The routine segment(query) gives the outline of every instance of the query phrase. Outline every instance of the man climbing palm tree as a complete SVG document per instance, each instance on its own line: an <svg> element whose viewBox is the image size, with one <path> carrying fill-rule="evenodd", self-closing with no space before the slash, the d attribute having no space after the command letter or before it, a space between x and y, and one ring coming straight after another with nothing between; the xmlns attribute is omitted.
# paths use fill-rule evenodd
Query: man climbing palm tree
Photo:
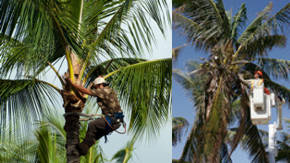
<svg viewBox="0 0 290 163"><path fill-rule="evenodd" d="M84 94L90 95L96 97L97 97L97 102L102 111L102 114L106 116L105 117L99 118L93 121L92 121L88 124L88 128L85 139L84 139L82 143L78 144L77 147L80 153L80 155L86 155L86 154L91 146L95 144L96 140L100 139L102 136L106 136L107 135L111 132L119 128L124 116L122 111L118 100L116 94L113 89L111 89L108 85L106 81L103 77L99 76L99 77L95 79L93 83L93 88L95 89L87 89L82 86L78 85L72 83L70 79L67 80L70 84L80 92Z"/></svg>

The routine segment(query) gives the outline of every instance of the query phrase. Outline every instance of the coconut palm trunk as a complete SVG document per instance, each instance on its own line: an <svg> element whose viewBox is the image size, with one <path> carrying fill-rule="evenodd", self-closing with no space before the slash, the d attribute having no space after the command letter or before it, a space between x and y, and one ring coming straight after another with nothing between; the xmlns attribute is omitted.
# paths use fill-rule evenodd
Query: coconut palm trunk
<svg viewBox="0 0 290 163"><path fill-rule="evenodd" d="M80 156L77 151L76 146L79 142L79 131L80 127L79 116L76 114L71 114L73 115L69 115L65 116L65 124L64 128L66 132L66 149L67 155L66 153L67 159L67 163L79 163L80 161ZM70 108L65 108L68 109Z"/></svg>

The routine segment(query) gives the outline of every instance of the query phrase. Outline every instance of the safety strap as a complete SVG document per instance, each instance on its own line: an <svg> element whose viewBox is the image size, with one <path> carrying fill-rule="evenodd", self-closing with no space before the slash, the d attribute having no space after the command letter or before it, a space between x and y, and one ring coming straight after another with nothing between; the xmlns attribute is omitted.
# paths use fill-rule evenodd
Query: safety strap
<svg viewBox="0 0 290 163"><path fill-rule="evenodd" d="M103 117L103 118L108 126L114 131L120 134L125 134L126 132L126 123L125 122L121 122L124 129L124 131L122 132L116 130L115 131L111 125L111 121L110 118L106 118L109 116L107 116Z"/></svg>
<svg viewBox="0 0 290 163"><path fill-rule="evenodd" d="M121 134L125 134L126 132L126 124L125 122L121 122L124 129L124 131L122 132L115 130L113 130L112 126L111 125L111 120L107 120L106 116L107 117L109 117L102 114L88 114L77 112L68 112L63 115L65 116L70 115L74 115L76 114L80 116L87 117L89 118L83 118L79 120L82 121L86 121L95 119L92 117L102 117L105 121L108 126L114 131L118 133ZM116 116L115 118L120 119L124 117L125 116L121 113L116 113L115 112Z"/></svg>

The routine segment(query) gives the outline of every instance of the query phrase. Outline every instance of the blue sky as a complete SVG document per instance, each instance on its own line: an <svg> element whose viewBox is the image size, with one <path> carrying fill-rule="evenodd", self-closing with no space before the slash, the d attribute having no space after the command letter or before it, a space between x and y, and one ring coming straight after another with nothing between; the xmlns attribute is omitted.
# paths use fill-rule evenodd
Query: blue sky
<svg viewBox="0 0 290 163"><path fill-rule="evenodd" d="M173 83L172 90L173 94L172 98L173 116L181 116L186 118L191 124L193 123L195 114L193 104L187 91L178 83L173 78ZM264 9L264 8L270 1L266 0L260 1L262 0L224 0L224 3L226 10L232 10L232 13L235 14L241 5L242 3L246 3L248 19L248 24L256 17L258 13ZM184 70L186 62L189 60L199 60L199 57L205 57L208 55L206 53L195 50L194 48L189 46L185 48L181 51L180 55L177 61L173 63L173 68ZM290 35L288 30L286 34L288 38L286 47L282 49L274 48L269 53L269 57L285 59L290 61L290 46L289 41ZM172 38L172 48L185 44L186 40L184 36L180 30L173 29ZM234 162L241 162L245 163L250 162L251 159L247 153L239 148L233 154L232 158ZM187 134L182 141L177 146L173 147L172 154L172 158L179 158L181 154ZM282 0L273 1L273 8L272 12L274 13L286 5L290 1ZM290 112L288 106L284 105L283 110L283 118L290 118ZM281 80L276 81L282 84L288 88L290 87L289 81ZM267 125L260 125L258 127L264 130L268 130ZM272 109L274 113L272 117L276 117L276 112ZM285 130L285 124L283 132L284 131L289 133L289 130ZM277 118L272 118L272 123L275 119Z"/></svg>

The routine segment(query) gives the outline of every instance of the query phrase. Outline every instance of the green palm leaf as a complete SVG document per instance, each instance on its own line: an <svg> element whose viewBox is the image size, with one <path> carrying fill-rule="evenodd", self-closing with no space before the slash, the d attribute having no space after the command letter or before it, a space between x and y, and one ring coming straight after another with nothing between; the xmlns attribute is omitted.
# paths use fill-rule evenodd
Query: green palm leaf
<svg viewBox="0 0 290 163"><path fill-rule="evenodd" d="M19 139L17 140L10 141L8 140L5 141L1 140L0 151L0 161L3 162L11 162L11 163L15 162L30 163L36 160L34 155L36 152L36 144L32 141L25 140L21 140L23 142L18 142L20 141Z"/></svg>
<svg viewBox="0 0 290 163"><path fill-rule="evenodd" d="M267 73L268 74L274 77L279 78L283 78L287 80L288 79L288 75L290 70L290 61L288 60L279 59L269 58L261 58L260 61L261 66Z"/></svg>
<svg viewBox="0 0 290 163"><path fill-rule="evenodd" d="M119 93L119 97L121 102L125 107L130 115L130 130L137 136L143 135L144 132L148 134L156 134L158 130L167 119L169 115L170 109L169 102L170 104L171 84L171 59L161 59L159 60L145 61L123 67L109 74L112 75L111 86Z"/></svg>
<svg viewBox="0 0 290 163"><path fill-rule="evenodd" d="M232 24L232 34L231 38L234 40L238 39L237 38L238 32L239 34L239 29L244 25L246 20L247 20L247 10L244 3L243 3L240 8L239 10L234 17Z"/></svg>
<svg viewBox="0 0 290 163"><path fill-rule="evenodd" d="M111 59L98 64L92 64L85 70L87 70L86 75L86 83L87 85L95 80L95 78L101 75L109 74L111 72L117 71L118 69L134 64L135 64L146 61L144 59L132 58L113 58L115 59ZM109 79L108 79L109 81L111 80Z"/></svg>
<svg viewBox="0 0 290 163"><path fill-rule="evenodd" d="M55 90L48 83L38 80L31 80L27 79L19 80L12 80L0 79L0 94L1 100L0 98L1 116L1 133L7 129L5 125L10 126L13 124L17 123L17 117L23 117L24 122L30 122L34 120L40 119L43 112L48 110L48 105L54 105L57 103ZM24 126L30 124L23 123ZM24 114L26 116L20 116Z"/></svg>
<svg viewBox="0 0 290 163"><path fill-rule="evenodd" d="M177 27L182 27L189 41L196 45L197 48L203 49L203 48L207 50L212 47L217 43L216 41L220 38L227 38L230 34L230 27L228 18L224 10L222 1L217 2L210 0L200 0L196 1L184 1L185 6L183 11L179 10L173 13L173 19L174 23L177 23ZM186 25L181 23L186 22Z"/></svg>
<svg viewBox="0 0 290 163"><path fill-rule="evenodd" d="M245 133L246 137L242 142L242 147L247 150L248 150L251 156L253 156L252 162L263 162L267 163L268 161L267 153L266 153L264 144L263 143L262 139L256 126L252 125L250 121L248 120L246 124L246 131Z"/></svg>
<svg viewBox="0 0 290 163"><path fill-rule="evenodd" d="M244 54L243 58L256 59L256 56L262 57L261 56L267 55L267 52L271 50L274 47L285 47L286 43L286 37L282 35L272 35L270 36L259 36L251 41L248 42L247 45L243 46L243 48L241 48L241 53Z"/></svg>
<svg viewBox="0 0 290 163"><path fill-rule="evenodd" d="M121 2L104 3L101 6L99 2L94 2L88 3L88 12L85 12L84 24L92 28L85 32L88 38L86 43L83 43L89 50L86 56L86 62L95 60L99 61L101 57L105 57L109 56L112 58L123 56L140 56L140 52L146 48L149 49L154 39L154 33L150 23L153 20L157 24L158 28L164 34L167 25L166 20L169 20L168 15L168 11L164 8L168 7L166 1L157 1L149 0L143 1L131 0L119 1ZM99 11L105 11L103 12L96 12L95 7L98 7ZM144 17L144 13L149 16ZM107 17L111 17L109 22Z"/></svg>
<svg viewBox="0 0 290 163"><path fill-rule="evenodd" d="M125 148L120 150L115 154L114 155L112 159L112 160L116 160L116 163L128 163L128 162L132 157L132 153L134 149L134 143L135 143L134 139L129 142L127 144Z"/></svg>
<svg viewBox="0 0 290 163"><path fill-rule="evenodd" d="M262 36L267 36L271 34L272 31L277 32L279 26L282 31L285 27L289 26L289 14L290 4L288 4L273 16L269 18L268 18L270 10L272 9L272 3L269 3L269 4L252 22L241 35L238 40L238 43L241 44L245 45L250 41L251 41L255 38L259 38Z"/></svg>

